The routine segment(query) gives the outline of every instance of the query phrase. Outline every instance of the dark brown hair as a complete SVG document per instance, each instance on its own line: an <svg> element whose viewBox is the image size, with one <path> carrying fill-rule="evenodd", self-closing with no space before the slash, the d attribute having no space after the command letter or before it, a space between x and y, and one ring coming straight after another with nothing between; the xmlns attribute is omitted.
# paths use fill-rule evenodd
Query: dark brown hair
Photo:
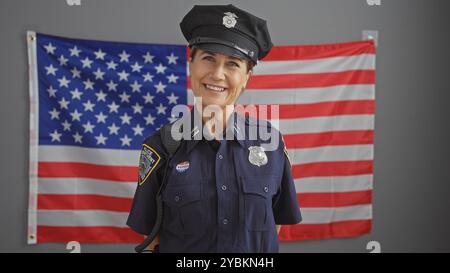
<svg viewBox="0 0 450 273"><path fill-rule="evenodd" d="M198 50L198 48L194 46L190 50L190 54L189 56L191 59L193 61L196 54ZM245 60L247 64L247 72L251 71L255 65L255 63L253 61L249 60Z"/></svg>

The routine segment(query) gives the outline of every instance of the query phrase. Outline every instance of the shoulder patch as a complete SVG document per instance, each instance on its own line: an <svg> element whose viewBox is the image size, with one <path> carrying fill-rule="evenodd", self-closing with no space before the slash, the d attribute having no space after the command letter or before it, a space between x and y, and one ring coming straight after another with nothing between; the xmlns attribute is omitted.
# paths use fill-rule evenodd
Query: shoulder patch
<svg viewBox="0 0 450 273"><path fill-rule="evenodd" d="M283 136L281 134L281 138L283 143L283 148L285 155L286 156L288 160L290 165L292 166L291 162L286 146Z"/></svg>
<svg viewBox="0 0 450 273"><path fill-rule="evenodd" d="M143 144L140 157L139 166L139 185L140 185L144 184L148 177L158 164L161 158L159 154L152 148L149 146L145 144Z"/></svg>

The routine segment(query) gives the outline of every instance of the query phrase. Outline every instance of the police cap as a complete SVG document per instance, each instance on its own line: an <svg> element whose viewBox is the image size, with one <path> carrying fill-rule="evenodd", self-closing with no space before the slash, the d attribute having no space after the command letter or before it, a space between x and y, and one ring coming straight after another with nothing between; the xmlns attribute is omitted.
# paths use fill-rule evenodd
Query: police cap
<svg viewBox="0 0 450 273"><path fill-rule="evenodd" d="M195 5L185 16L180 24L181 29L184 36L189 43L190 47L195 46L205 50L221 53L235 57L249 59L256 63L258 59L265 57L273 46L265 20L240 9L230 4L231 5Z"/></svg>

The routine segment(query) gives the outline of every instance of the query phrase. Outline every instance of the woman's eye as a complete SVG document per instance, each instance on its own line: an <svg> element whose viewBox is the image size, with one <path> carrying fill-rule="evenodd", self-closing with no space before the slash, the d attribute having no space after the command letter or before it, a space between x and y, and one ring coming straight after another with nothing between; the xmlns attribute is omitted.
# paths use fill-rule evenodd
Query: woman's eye
<svg viewBox="0 0 450 273"><path fill-rule="evenodd" d="M202 58L205 60L210 61L214 61L214 58L211 56L206 56Z"/></svg>
<svg viewBox="0 0 450 273"><path fill-rule="evenodd" d="M234 62L230 62L229 64L232 68L233 67L239 68L240 67L238 63Z"/></svg>

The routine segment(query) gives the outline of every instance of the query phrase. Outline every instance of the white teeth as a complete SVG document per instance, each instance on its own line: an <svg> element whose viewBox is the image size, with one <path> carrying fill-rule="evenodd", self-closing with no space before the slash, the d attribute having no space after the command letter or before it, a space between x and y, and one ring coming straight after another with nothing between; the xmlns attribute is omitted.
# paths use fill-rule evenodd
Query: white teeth
<svg viewBox="0 0 450 273"><path fill-rule="evenodd" d="M206 84L204 85L209 89L216 91L221 92L225 90L225 88L218 87Z"/></svg>

